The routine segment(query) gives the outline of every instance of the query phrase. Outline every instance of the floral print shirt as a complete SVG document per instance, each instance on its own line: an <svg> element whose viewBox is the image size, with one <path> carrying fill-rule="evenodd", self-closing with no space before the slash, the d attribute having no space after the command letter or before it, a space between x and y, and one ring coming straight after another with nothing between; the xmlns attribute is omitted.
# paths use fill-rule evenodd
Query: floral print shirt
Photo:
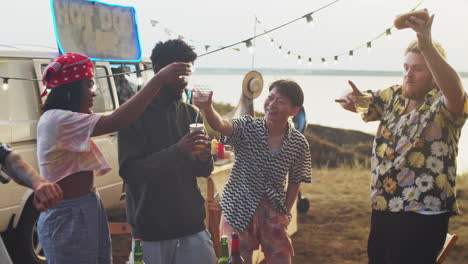
<svg viewBox="0 0 468 264"><path fill-rule="evenodd" d="M426 94L425 102L408 114L404 114L409 100L402 96L402 85L396 85L373 93L373 100L367 113L363 115L364 121L381 121L374 142L371 164L372 175L371 186L371 198L373 210L396 212L407 211L428 211L435 212L446 211L452 213L458 213L455 195L456 161L458 149L458 143L462 128L468 116L468 101L465 94L464 113L460 116L456 116L449 112L443 101L444 97L439 89L435 88Z"/></svg>

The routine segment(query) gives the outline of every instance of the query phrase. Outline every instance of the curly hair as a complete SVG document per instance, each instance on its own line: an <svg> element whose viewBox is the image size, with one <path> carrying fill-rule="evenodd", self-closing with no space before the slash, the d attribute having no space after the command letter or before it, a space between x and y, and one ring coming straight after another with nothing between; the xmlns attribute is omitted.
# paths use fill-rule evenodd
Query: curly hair
<svg viewBox="0 0 468 264"><path fill-rule="evenodd" d="M164 67L174 62L185 62L190 63L195 61L198 55L194 52L193 47L190 46L182 40L178 39L174 39L163 42L158 42L153 49L152 53L150 58L154 67Z"/></svg>
<svg viewBox="0 0 468 264"><path fill-rule="evenodd" d="M75 112L79 112L81 105L81 100L83 91L81 88L81 80L79 80L74 82L66 84L53 88L48 95L46 101L42 107L42 111L45 112L49 110L56 109L67 110Z"/></svg>

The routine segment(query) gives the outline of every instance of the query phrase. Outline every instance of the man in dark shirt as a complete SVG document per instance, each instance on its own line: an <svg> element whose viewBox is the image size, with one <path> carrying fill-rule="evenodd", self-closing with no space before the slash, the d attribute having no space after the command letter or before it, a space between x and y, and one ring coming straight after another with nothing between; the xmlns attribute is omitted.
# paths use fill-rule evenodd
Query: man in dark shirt
<svg viewBox="0 0 468 264"><path fill-rule="evenodd" d="M198 110L192 106L181 101L186 84L180 87L164 87L155 98L138 120L129 127L119 131L119 152L120 174L126 184L127 218L132 227L133 238L142 238L145 264L163 263L168 264L188 263L199 264L214 263L216 258L210 236L204 225L205 212L204 201L197 184L196 177L208 177L213 169L213 163L210 157L209 138L201 132L189 133L189 125L195 122ZM181 40L170 40L163 43L159 42L152 51L151 59L155 73L165 66L173 62L186 62L193 63L197 56L189 45ZM196 155L191 153L196 149L196 145L205 145L204 149Z"/></svg>
<svg viewBox="0 0 468 264"><path fill-rule="evenodd" d="M48 208L53 206L61 200L63 196L62 191L58 185L54 183L51 183L39 176L36 170L22 159L19 155L13 152L7 145L0 142L0 170L8 174L13 180L19 184L34 190L35 194L33 199L33 203L37 210L42 211L47 210ZM5 264L12 263L1 238L0 239L0 263Z"/></svg>

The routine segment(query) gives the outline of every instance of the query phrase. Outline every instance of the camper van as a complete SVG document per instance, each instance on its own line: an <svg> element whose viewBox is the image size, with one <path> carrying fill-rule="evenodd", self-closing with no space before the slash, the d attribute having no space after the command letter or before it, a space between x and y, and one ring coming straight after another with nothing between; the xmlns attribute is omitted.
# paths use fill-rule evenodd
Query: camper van
<svg viewBox="0 0 468 264"><path fill-rule="evenodd" d="M59 55L57 52L27 50L18 46L9 48L4 47L0 49L0 77L22 78L27 80L8 79L8 89L0 88L0 141L9 145L28 162L38 170L36 125L41 114L41 106L47 97L39 98L44 88L40 80L46 65ZM11 182L6 184L0 184L0 231L3 235L7 246L21 253L14 255L15 263L46 263L36 232L36 224L38 217L38 213L32 205L32 191L15 183ZM146 61L131 62L105 61L93 61L95 68L95 83L96 95L93 108L95 113L107 114L113 111L139 89L144 82L153 76L151 63ZM113 168L104 176L96 177L95 182L106 208L118 205L124 196L124 188L122 180L118 174L117 133L106 134L93 139ZM129 73L113 76L111 75L125 72ZM8 176L1 174L4 178Z"/></svg>

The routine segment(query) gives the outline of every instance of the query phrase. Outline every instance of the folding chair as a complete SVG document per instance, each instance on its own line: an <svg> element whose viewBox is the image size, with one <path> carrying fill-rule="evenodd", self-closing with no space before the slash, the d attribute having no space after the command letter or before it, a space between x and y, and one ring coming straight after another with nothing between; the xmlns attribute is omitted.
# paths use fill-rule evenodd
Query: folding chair
<svg viewBox="0 0 468 264"><path fill-rule="evenodd" d="M447 232L446 240L444 244L444 246L437 259L437 264L440 264L444 262L449 252L453 247L456 243L458 239L458 235L454 234L452 235L448 233Z"/></svg>

